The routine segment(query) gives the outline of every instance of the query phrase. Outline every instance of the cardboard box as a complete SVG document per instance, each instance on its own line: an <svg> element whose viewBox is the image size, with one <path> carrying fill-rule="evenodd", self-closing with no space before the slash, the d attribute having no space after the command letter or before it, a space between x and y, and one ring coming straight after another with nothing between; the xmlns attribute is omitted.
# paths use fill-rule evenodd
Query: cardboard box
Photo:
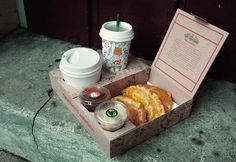
<svg viewBox="0 0 236 162"><path fill-rule="evenodd" d="M228 33L196 17L178 9L171 23L163 42L151 67L151 72L150 67L144 64L135 58L130 58L130 59L127 69L115 74L103 70L102 75L102 80L96 84L107 87L111 91L111 95L114 96L119 95L123 89L131 85L141 84L149 82L170 92L171 92L173 99L176 104L174 104L173 110L141 126L136 127L128 120L122 128L114 132L110 132L102 129L95 119L93 112L89 112L80 102L78 95L81 89L71 87L65 83L59 70L55 70L50 72L51 83L54 90L84 126L106 153L111 157L122 153L149 138L159 133L163 130L188 117L191 111L193 97L205 76L213 61L220 49L228 34Z"/></svg>

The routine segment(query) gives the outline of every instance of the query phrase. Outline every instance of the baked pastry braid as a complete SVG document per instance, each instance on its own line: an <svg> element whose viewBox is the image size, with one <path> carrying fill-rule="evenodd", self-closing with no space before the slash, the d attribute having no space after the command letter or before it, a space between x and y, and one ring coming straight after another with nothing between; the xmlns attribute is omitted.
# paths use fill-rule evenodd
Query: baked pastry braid
<svg viewBox="0 0 236 162"><path fill-rule="evenodd" d="M131 98L138 102L139 102L144 105L145 108L147 112L147 117L148 121L150 121L156 118L157 118L162 115L165 114L164 106L162 104L157 94L153 93L146 88L140 85L135 85L137 86L131 86L127 88L122 92L124 96L130 97Z"/></svg>
<svg viewBox="0 0 236 162"><path fill-rule="evenodd" d="M119 101L126 105L129 113L129 120L134 124L137 126L141 125L147 122L146 115L146 111L144 107L141 103L134 101L133 99L126 96L117 96L113 98L112 99L112 100Z"/></svg>
<svg viewBox="0 0 236 162"><path fill-rule="evenodd" d="M144 85L143 86L148 89L153 93L157 94L159 97L159 98L164 106L165 112L168 112L172 110L173 101L172 100L171 94L164 90L158 87L146 84Z"/></svg>

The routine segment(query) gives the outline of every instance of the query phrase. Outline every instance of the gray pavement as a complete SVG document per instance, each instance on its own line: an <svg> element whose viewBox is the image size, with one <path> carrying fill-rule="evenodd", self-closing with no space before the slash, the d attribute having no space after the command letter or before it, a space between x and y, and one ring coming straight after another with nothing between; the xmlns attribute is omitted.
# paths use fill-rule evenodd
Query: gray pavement
<svg viewBox="0 0 236 162"><path fill-rule="evenodd" d="M236 105L236 85L227 81L217 80L206 78L203 83L194 99L193 110L189 118L174 126L166 130L159 135L151 138L120 156L109 159L83 127L57 96L53 93L50 93L50 101L48 95L51 87L48 73L50 70L58 68L61 55L68 49L80 46L66 42L50 38L27 31L23 29L18 29L0 41L0 138L0 148L8 151L32 161L92 161L166 161L227 161L236 161L236 113L235 109ZM1 160L6 161L25 161L1 150L0 155Z"/></svg>

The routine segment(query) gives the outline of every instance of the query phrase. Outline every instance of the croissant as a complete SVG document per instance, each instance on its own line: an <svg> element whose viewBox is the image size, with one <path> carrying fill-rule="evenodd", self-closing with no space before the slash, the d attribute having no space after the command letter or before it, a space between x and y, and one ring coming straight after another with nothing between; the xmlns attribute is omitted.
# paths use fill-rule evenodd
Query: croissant
<svg viewBox="0 0 236 162"><path fill-rule="evenodd" d="M147 117L148 121L150 121L156 118L157 118L162 115L165 114L164 106L162 104L157 94L155 93L151 93L151 91L146 88L145 87L140 85L135 85L137 86L130 86L122 91L123 95L129 97L138 102L139 102L144 105L145 108L147 113Z"/></svg>
<svg viewBox="0 0 236 162"><path fill-rule="evenodd" d="M159 98L164 106L165 112L167 112L171 111L173 102L172 99L171 94L164 90L158 87L146 84L144 85L143 86L148 89L153 93L157 94L159 97Z"/></svg>
<svg viewBox="0 0 236 162"><path fill-rule="evenodd" d="M141 125L147 122L146 115L146 111L144 107L141 103L134 101L133 99L126 96L117 96L113 98L112 99L112 100L119 101L126 105L127 108L129 113L129 120L134 124L137 126Z"/></svg>

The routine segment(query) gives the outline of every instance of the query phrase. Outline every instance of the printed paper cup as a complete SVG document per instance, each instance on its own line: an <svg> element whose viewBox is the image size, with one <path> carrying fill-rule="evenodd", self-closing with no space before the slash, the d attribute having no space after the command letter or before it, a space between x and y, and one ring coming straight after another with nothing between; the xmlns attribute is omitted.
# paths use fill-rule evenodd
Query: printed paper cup
<svg viewBox="0 0 236 162"><path fill-rule="evenodd" d="M111 21L103 24L100 31L100 35L102 39L102 48L103 66L107 69L113 72L117 72L122 70L126 68L127 64L131 41L134 37L134 33L131 25L125 22L120 22L120 29L117 33L116 28L116 21Z"/></svg>

